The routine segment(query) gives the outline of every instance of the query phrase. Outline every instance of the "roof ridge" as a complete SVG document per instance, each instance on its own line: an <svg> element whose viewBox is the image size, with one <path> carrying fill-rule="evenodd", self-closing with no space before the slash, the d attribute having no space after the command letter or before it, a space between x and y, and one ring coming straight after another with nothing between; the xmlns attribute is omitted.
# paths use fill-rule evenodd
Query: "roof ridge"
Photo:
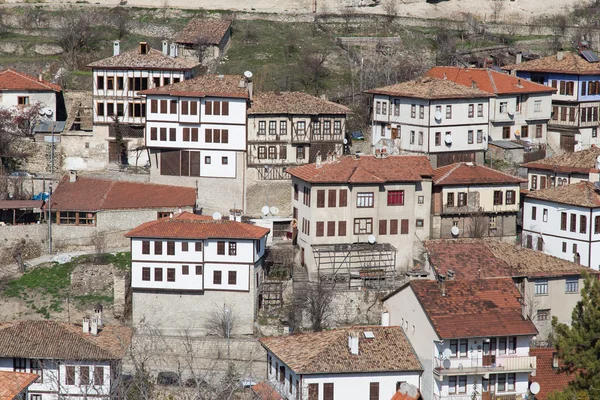
<svg viewBox="0 0 600 400"><path fill-rule="evenodd" d="M490 70L488 68L487 70L487 74L490 80L490 82L493 88L494 94L498 95L498 92L497 87L495 83L495 81L492 75Z"/></svg>
<svg viewBox="0 0 600 400"><path fill-rule="evenodd" d="M436 183L437 184L438 184L442 182L461 166L464 164L461 162L457 163L456 163L453 168L450 168L449 171L444 174Z"/></svg>

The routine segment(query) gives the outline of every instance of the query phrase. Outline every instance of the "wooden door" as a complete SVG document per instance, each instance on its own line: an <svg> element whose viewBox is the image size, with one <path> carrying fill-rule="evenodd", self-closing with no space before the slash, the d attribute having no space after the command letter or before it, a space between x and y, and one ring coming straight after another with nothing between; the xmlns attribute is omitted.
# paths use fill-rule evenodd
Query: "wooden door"
<svg viewBox="0 0 600 400"><path fill-rule="evenodd" d="M398 128L396 127L397 128L392 128L391 131L391 138L393 139L397 139L398 137Z"/></svg>
<svg viewBox="0 0 600 400"><path fill-rule="evenodd" d="M575 140L574 136L565 135L561 135L560 140L560 148L568 152L573 152L574 150Z"/></svg>

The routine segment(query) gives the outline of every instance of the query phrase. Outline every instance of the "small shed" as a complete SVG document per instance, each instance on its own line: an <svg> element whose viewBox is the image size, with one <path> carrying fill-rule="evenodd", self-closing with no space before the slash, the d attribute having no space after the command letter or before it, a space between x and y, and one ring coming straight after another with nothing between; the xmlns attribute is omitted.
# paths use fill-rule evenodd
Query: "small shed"
<svg viewBox="0 0 600 400"><path fill-rule="evenodd" d="M43 202L42 200L0 200L0 225L15 225L36 224L40 219Z"/></svg>

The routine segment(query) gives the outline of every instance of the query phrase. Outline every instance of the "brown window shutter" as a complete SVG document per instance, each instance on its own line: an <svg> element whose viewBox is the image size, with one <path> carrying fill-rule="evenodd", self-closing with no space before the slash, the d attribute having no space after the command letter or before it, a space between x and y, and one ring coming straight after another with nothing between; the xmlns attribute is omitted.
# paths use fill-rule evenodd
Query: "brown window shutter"
<svg viewBox="0 0 600 400"><path fill-rule="evenodd" d="M197 115L197 102L195 101L191 101L190 104L190 115Z"/></svg>
<svg viewBox="0 0 600 400"><path fill-rule="evenodd" d="M142 254L150 254L150 242L148 241L143 241L142 244Z"/></svg>
<svg viewBox="0 0 600 400"><path fill-rule="evenodd" d="M316 224L316 235L317 237L321 237L324 236L324 222L322 221L317 221Z"/></svg>
<svg viewBox="0 0 600 400"><path fill-rule="evenodd" d="M398 234L398 221L397 219L393 219L391 220L390 221L390 235L393 235Z"/></svg>
<svg viewBox="0 0 600 400"><path fill-rule="evenodd" d="M206 101L205 104L205 115L212 115L212 101Z"/></svg>
<svg viewBox="0 0 600 400"><path fill-rule="evenodd" d="M221 130L219 129L214 129L213 132L213 142L216 143L221 143Z"/></svg>
<svg viewBox="0 0 600 400"><path fill-rule="evenodd" d="M213 114L216 115L221 115L221 103L218 101L214 101L213 104Z"/></svg>
<svg viewBox="0 0 600 400"><path fill-rule="evenodd" d="M317 190L317 208L324 208L325 206L325 190Z"/></svg>
<svg viewBox="0 0 600 400"><path fill-rule="evenodd" d="M377 382L371 382L370 385L369 396L369 400L379 400L379 383Z"/></svg>
<svg viewBox="0 0 600 400"><path fill-rule="evenodd" d="M190 128L183 128L183 141L190 141Z"/></svg>
<svg viewBox="0 0 600 400"><path fill-rule="evenodd" d="M222 272L220 271L214 271L213 274L213 283L216 284L221 284L222 280L221 278L222 276Z"/></svg>
<svg viewBox="0 0 600 400"><path fill-rule="evenodd" d="M154 244L154 254L157 255L162 255L162 242L160 241L155 241Z"/></svg>
<svg viewBox="0 0 600 400"><path fill-rule="evenodd" d="M228 130L224 130L226 129L222 130L221 131L221 142L224 143L228 143Z"/></svg>
<svg viewBox="0 0 600 400"><path fill-rule="evenodd" d="M183 251L187 252L189 248L189 243L185 241L184 241L182 242L181 243L182 247L182 251Z"/></svg>
<svg viewBox="0 0 600 400"><path fill-rule="evenodd" d="M180 176L180 167L181 163L180 158L180 150L163 150L160 154L160 160L161 164L160 169L160 175L176 176Z"/></svg>
<svg viewBox="0 0 600 400"><path fill-rule="evenodd" d="M202 250L202 242L195 242L195 251L197 252L201 252Z"/></svg>
<svg viewBox="0 0 600 400"><path fill-rule="evenodd" d="M199 139L198 134L198 128L192 128L191 131L191 140L194 142L198 142Z"/></svg>
<svg viewBox="0 0 600 400"><path fill-rule="evenodd" d="M346 221L339 221L338 224L338 236L346 236Z"/></svg>
<svg viewBox="0 0 600 400"><path fill-rule="evenodd" d="M196 275L201 275L203 274L203 270L202 265L196 265L195 267L195 271Z"/></svg>
<svg viewBox="0 0 600 400"><path fill-rule="evenodd" d="M324 395L323 399L326 400L333 400L334 398L334 384L332 383L324 383Z"/></svg>
<svg viewBox="0 0 600 400"><path fill-rule="evenodd" d="M335 221L328 221L327 226L327 236L335 236L335 228L336 224Z"/></svg>
<svg viewBox="0 0 600 400"><path fill-rule="evenodd" d="M401 222L401 234L408 234L409 232L409 220L407 219L402 219Z"/></svg>
<svg viewBox="0 0 600 400"><path fill-rule="evenodd" d="M145 281L150 281L151 277L151 269L148 267L143 267L142 270L142 280Z"/></svg>
<svg viewBox="0 0 600 400"><path fill-rule="evenodd" d="M156 127L152 127L151 130L151 136L150 134L151 138L149 139L153 140L157 140L157 133L158 131Z"/></svg>
<svg viewBox="0 0 600 400"><path fill-rule="evenodd" d="M171 100L170 105L170 114L177 114L177 101L175 100Z"/></svg>
<svg viewBox="0 0 600 400"><path fill-rule="evenodd" d="M190 157L190 152L188 151L182 150L181 153L181 168L180 175L183 176L190 176L190 165L189 161Z"/></svg>
<svg viewBox="0 0 600 400"><path fill-rule="evenodd" d="M169 141L176 141L176 128L170 128L169 131Z"/></svg>
<svg viewBox="0 0 600 400"><path fill-rule="evenodd" d="M176 274L175 272L175 268L167 268L167 281L170 282L175 282L175 278Z"/></svg>
<svg viewBox="0 0 600 400"><path fill-rule="evenodd" d="M165 114L167 113L167 100L160 100L160 113Z"/></svg>
<svg viewBox="0 0 600 400"><path fill-rule="evenodd" d="M205 129L205 142L208 143L212 143L212 129Z"/></svg>
<svg viewBox="0 0 600 400"><path fill-rule="evenodd" d="M387 233L387 220L380 220L379 223L379 235L386 235Z"/></svg>
<svg viewBox="0 0 600 400"><path fill-rule="evenodd" d="M223 103L222 101L222 115L227 116L229 115L229 103L228 101L224 101Z"/></svg>
<svg viewBox="0 0 600 400"><path fill-rule="evenodd" d="M314 384L308 384L308 400L319 400L319 384L316 384L312 383Z"/></svg>
<svg viewBox="0 0 600 400"><path fill-rule="evenodd" d="M159 267L158 268L154 268L154 280L157 281L162 281L163 279L163 269Z"/></svg>
<svg viewBox="0 0 600 400"><path fill-rule="evenodd" d="M347 205L347 189L341 189L339 195L339 207L346 207Z"/></svg>
<svg viewBox="0 0 600 400"><path fill-rule="evenodd" d="M181 114L184 115L188 115L189 103L188 101L182 101L181 106Z"/></svg>
<svg viewBox="0 0 600 400"><path fill-rule="evenodd" d="M158 113L158 101L156 99L152 99L151 102L151 113Z"/></svg>
<svg viewBox="0 0 600 400"><path fill-rule="evenodd" d="M231 285L236 285L237 281L237 272L235 271L229 271L228 274L228 284Z"/></svg>
<svg viewBox="0 0 600 400"><path fill-rule="evenodd" d="M328 192L328 207L336 208L336 199L337 191L334 189L330 189Z"/></svg>
<svg viewBox="0 0 600 400"><path fill-rule="evenodd" d="M182 275L189 275L189 265L182 265Z"/></svg>
<svg viewBox="0 0 600 400"><path fill-rule="evenodd" d="M160 140L162 141L166 141L167 139L167 129L165 128L160 128Z"/></svg>
<svg viewBox="0 0 600 400"><path fill-rule="evenodd" d="M224 255L225 253L225 243L224 241L221 241L217 242L217 254L220 255Z"/></svg>
<svg viewBox="0 0 600 400"><path fill-rule="evenodd" d="M200 176L200 152L194 151L196 152L190 152L190 176Z"/></svg>
<svg viewBox="0 0 600 400"><path fill-rule="evenodd" d="M175 242L171 241L168 241L167 244L167 255L175 255Z"/></svg>
<svg viewBox="0 0 600 400"><path fill-rule="evenodd" d="M287 157L287 144L286 146L285 144L280 146L279 158L282 159L286 159Z"/></svg>

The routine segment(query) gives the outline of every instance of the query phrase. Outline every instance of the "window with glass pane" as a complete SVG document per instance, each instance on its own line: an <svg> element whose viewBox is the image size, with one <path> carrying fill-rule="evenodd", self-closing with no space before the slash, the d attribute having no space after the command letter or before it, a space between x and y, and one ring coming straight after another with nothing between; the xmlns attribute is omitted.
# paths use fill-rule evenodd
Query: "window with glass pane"
<svg viewBox="0 0 600 400"><path fill-rule="evenodd" d="M579 282L578 278L567 278L566 283L566 290L564 290L568 293L576 293L579 291L578 288Z"/></svg>
<svg viewBox="0 0 600 400"><path fill-rule="evenodd" d="M535 281L535 294L538 295L544 295L548 294L548 281L546 280L537 280L539 281Z"/></svg>
<svg viewBox="0 0 600 400"><path fill-rule="evenodd" d="M374 201L374 193L372 192L359 192L357 195L357 208L368 208L373 207Z"/></svg>
<svg viewBox="0 0 600 400"><path fill-rule="evenodd" d="M404 203L404 191L402 190L389 190L388 193L387 200L388 206L397 205L403 205Z"/></svg>
<svg viewBox="0 0 600 400"><path fill-rule="evenodd" d="M455 394L456 392L457 381L457 377L455 376L451 376L449 377L448 378L448 393L451 394Z"/></svg>

